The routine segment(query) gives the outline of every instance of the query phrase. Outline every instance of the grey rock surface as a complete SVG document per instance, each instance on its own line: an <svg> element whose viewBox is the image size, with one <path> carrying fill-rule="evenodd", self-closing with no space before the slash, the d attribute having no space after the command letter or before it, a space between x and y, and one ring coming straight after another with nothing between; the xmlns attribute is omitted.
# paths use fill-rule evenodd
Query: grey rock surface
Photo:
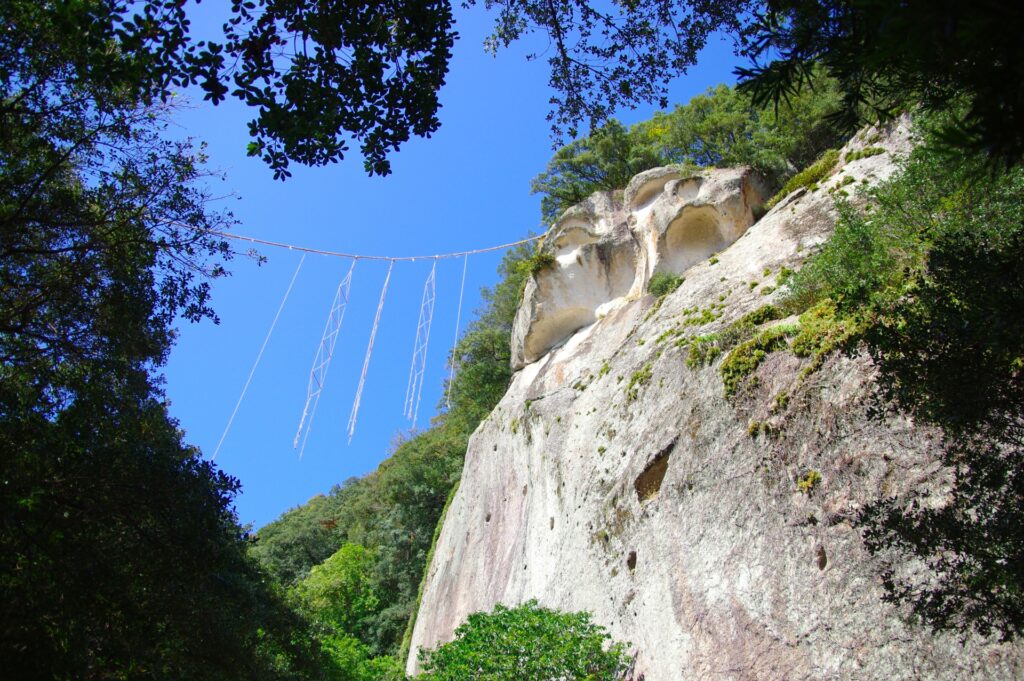
<svg viewBox="0 0 1024 681"><path fill-rule="evenodd" d="M652 275L659 271L678 274L734 242L755 221L755 214L765 199L758 177L748 169L712 169L684 174L674 167L652 169L635 177L624 192L624 201L618 202L610 191L598 193L567 211L545 236L541 251L554 257L554 262L530 278L515 320L511 343L513 369L521 369L623 303L642 296Z"/></svg>
<svg viewBox="0 0 1024 681"><path fill-rule="evenodd" d="M796 191L716 256L687 265L684 284L660 302L613 275L604 295L619 301L534 362L529 352L502 401L471 438L461 482L437 541L413 635L408 672L417 671L417 651L449 640L468 614L535 598L543 605L570 611L585 610L635 651L637 678L653 681L685 679L1011 679L1024 677L1023 646L933 632L882 599L879 557L868 554L853 519L860 508L880 497L924 486L940 490L948 476L936 460L937 434L902 417L880 422L867 417L874 371L868 358L834 355L804 381L799 374L808 361L786 352L772 353L737 397L725 398L717 364L692 370L684 364L685 351L662 335L684 324L689 335L712 333L785 292L780 289L763 296L783 267L794 268L829 236L835 222L832 188L878 181L894 171L894 158L910 148L905 127L884 132L885 153L842 165L815 191ZM657 247L663 233L649 232L651 249L639 249L622 231L649 191L659 197L669 184L688 181L659 171L637 178L620 208L602 198L581 209L580 243L603 238L624 269L631 260L647 277L675 253ZM822 476L811 494L800 493L796 482L810 470ZM750 435L750 423L768 423L771 435ZM785 391L789 399L780 407L775 398Z"/></svg>

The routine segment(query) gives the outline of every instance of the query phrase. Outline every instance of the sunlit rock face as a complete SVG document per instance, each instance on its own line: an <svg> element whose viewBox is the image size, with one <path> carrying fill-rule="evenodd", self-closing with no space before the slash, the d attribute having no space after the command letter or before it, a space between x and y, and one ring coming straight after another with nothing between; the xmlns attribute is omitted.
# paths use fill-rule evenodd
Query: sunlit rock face
<svg viewBox="0 0 1024 681"><path fill-rule="evenodd" d="M553 255L556 261L530 278L514 326L512 341L512 366L517 370L537 360L577 332L626 302L642 295L652 275L661 271L678 275L734 242L753 223L765 193L755 174L748 169L720 169L684 173L675 167L650 169L634 178L621 196L608 192L596 193L587 200L567 211L547 235L540 252Z"/></svg>
<svg viewBox="0 0 1024 681"><path fill-rule="evenodd" d="M780 305L788 294L782 272L798 269L832 233L836 219L835 195L844 188L877 185L899 168L899 158L909 151L909 130L903 125L855 137L820 186L794 191L748 229L757 187L745 171L719 171L688 180L669 170L651 171L633 181L619 204L603 196L562 219L544 245L560 261L531 284L517 330L520 363L558 344L514 375L506 394L470 438L459 488L451 501L426 572L406 666L411 675L419 670L418 651L447 642L472 613L536 599L543 606L570 612L585 611L636 656L633 679L649 681L1015 680L1024 678L1024 643L983 638L971 632L936 632L885 598L885 574L915 575L922 565L899 555L873 555L865 547L858 513L876 500L931 489L937 504L948 491L949 476L940 459L940 436L907 417L878 419L873 365L866 354L832 353L808 375L812 359L786 351L770 352L735 396L725 396L720 358L705 366L688 366L689 347L676 341L719 333L765 304ZM642 293L651 274L662 268L685 272L682 286L659 299ZM802 491L798 482L811 470L821 476L811 492ZM886 153L845 160L868 145L886 148ZM542 320L574 307L578 317L562 312L561 330ZM731 240L714 259L692 262ZM563 341L558 337L574 324L588 324ZM850 201L866 200L851 190Z"/></svg>

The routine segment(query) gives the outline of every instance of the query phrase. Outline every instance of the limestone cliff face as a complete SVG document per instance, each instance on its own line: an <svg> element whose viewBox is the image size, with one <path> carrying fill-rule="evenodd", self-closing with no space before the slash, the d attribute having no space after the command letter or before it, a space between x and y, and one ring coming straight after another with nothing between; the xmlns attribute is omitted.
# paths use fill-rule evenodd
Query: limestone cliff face
<svg viewBox="0 0 1024 681"><path fill-rule="evenodd" d="M769 355L746 390L725 398L717 364L692 370L684 364L685 351L662 334L682 326L690 336L715 332L784 292L768 292L783 267L796 268L835 225L831 188L886 178L909 145L905 128L895 128L877 142L889 152L841 165L819 189L794 193L755 223L761 191L748 171L716 171L689 178L667 168L638 175L621 200L599 195L565 215L545 241L556 262L529 283L513 341L517 373L505 397L471 438L460 488L448 511L426 580L407 670L415 673L417 650L447 641L469 613L532 599L562 610L587 610L619 640L629 641L636 654L636 678L654 681L685 679L941 679L1024 678L1023 646L933 633L882 599L878 560L867 553L852 519L860 507L881 496L924 485L941 489L945 473L936 462L936 434L903 418L882 423L867 418L873 371L866 357L833 356L804 381L799 374L807 362L784 351ZM658 304L645 290L651 274L661 270L685 273L685 283ZM809 470L821 475L811 494L800 492L797 482ZM768 423L774 436L750 435L750 422Z"/></svg>

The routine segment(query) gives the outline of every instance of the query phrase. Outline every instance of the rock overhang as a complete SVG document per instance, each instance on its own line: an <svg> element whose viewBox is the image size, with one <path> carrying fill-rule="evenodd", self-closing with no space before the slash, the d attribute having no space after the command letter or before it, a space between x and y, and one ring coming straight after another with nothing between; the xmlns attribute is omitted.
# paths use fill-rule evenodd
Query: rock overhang
<svg viewBox="0 0 1024 681"><path fill-rule="evenodd" d="M678 275L734 242L754 223L767 196L761 179L749 168L690 170L671 166L652 169L635 176L622 194L600 191L565 212L546 235L539 251L553 256L553 263L530 276L513 326L511 365L516 371L543 357L546 353L626 301L643 296L651 277L660 271Z"/></svg>

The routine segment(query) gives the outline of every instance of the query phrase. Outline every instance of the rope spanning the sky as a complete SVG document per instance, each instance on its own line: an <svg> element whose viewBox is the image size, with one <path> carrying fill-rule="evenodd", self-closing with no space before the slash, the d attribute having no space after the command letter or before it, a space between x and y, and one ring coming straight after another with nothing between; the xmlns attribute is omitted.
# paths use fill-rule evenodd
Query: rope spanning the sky
<svg viewBox="0 0 1024 681"><path fill-rule="evenodd" d="M468 256L504 250L543 239L542 234L517 241L478 249L430 255L402 256L366 255L325 250L198 227L174 221L167 221L174 226L223 238L300 252L302 256L288 286L222 435L211 458L216 458L230 430L306 257L309 253L352 260L351 266L338 287L310 373L305 404L293 444L297 448L301 442L300 459L304 450L338 337L348 302L353 270L357 260L388 261L389 267L382 288L348 424L348 442L352 441L363 390L382 311L395 262L413 262L419 260L434 260L434 265L424 286L404 411L415 428L425 374L427 349L434 310L436 265L438 259L464 258L455 330L456 343L458 339L468 260ZM451 389L458 359L453 355L446 393L446 406L451 407Z"/></svg>
<svg viewBox="0 0 1024 681"><path fill-rule="evenodd" d="M494 246L464 251L430 255L402 256L364 255L319 249L281 242L272 241L233 233L195 227L181 223L173 223L177 226L183 227L206 234L262 245L302 252L356 260L375 260L395 262L400 261L407 261L449 259L502 250L542 239L544 235L538 235L517 241Z"/></svg>

